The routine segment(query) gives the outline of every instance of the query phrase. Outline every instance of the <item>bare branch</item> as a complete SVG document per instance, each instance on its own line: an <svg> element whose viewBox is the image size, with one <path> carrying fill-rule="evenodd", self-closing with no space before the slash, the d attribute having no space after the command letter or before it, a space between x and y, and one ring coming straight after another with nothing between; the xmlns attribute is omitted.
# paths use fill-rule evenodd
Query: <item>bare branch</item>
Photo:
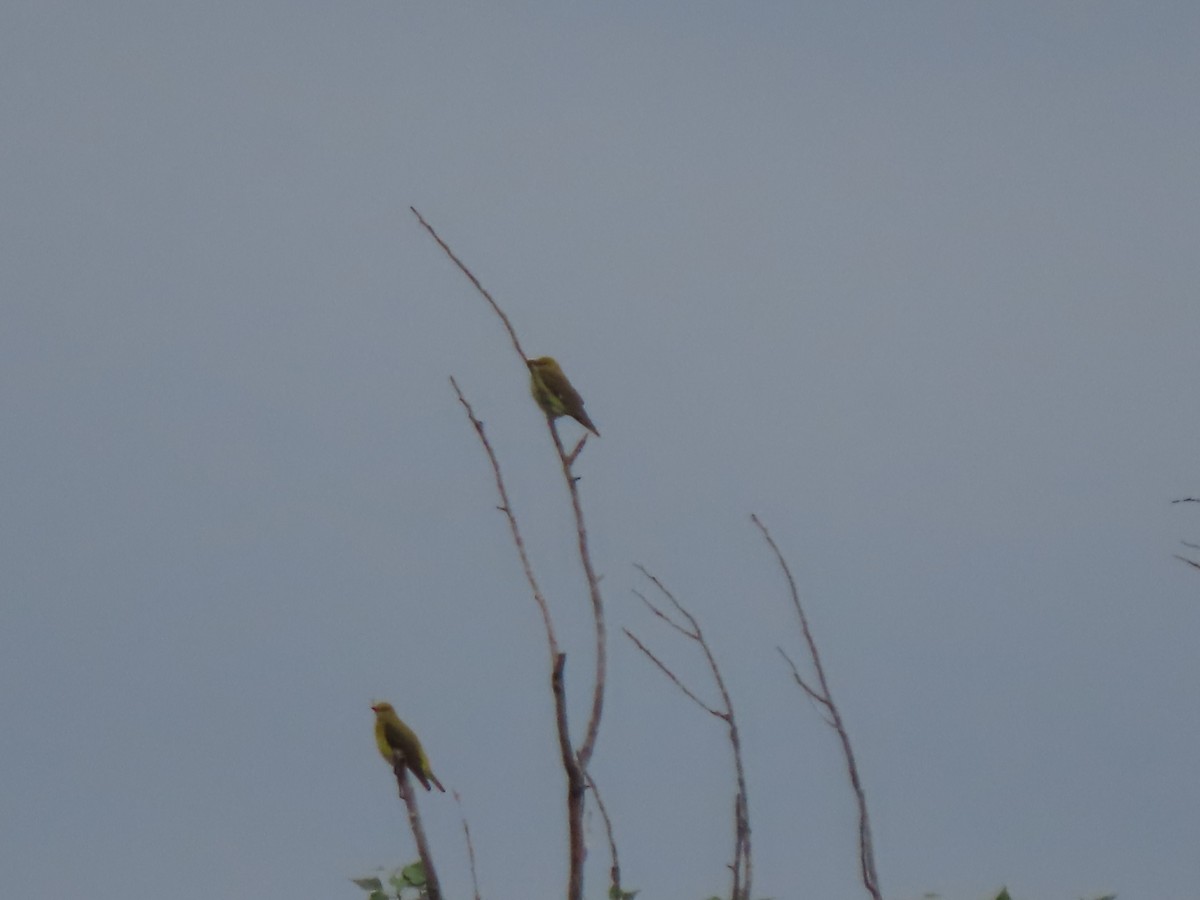
<svg viewBox="0 0 1200 900"><path fill-rule="evenodd" d="M451 382L491 462L501 500L501 509L505 514L528 582L542 614L553 664L551 686L556 712L556 724L561 758L568 784L567 811L569 834L569 869L568 900L582 900L586 846L584 839L583 818L586 769L573 749L570 738L564 677L566 655L559 650L547 603L535 577L507 493L497 458L486 436L483 424L476 416L452 377Z"/></svg>
<svg viewBox="0 0 1200 900"><path fill-rule="evenodd" d="M567 776L567 797L570 863L568 893L569 900L581 900L583 892L586 845L584 835L583 816L586 786L586 769L571 746L569 734L564 676L566 653L561 653L557 656L552 673L552 692L554 696L558 729L561 761Z"/></svg>
<svg viewBox="0 0 1200 900"><path fill-rule="evenodd" d="M505 326L514 347L521 359L523 364L527 357L521 346L515 331L507 316L472 272L456 255L448 245L426 221L415 207L409 207L420 224L432 237L447 255L471 282L477 290L489 304Z"/></svg>
<svg viewBox="0 0 1200 900"><path fill-rule="evenodd" d="M633 589L632 593L639 598L650 611L663 622L689 639L695 640L698 636L693 632L688 630L677 623L638 590Z"/></svg>
<svg viewBox="0 0 1200 900"><path fill-rule="evenodd" d="M818 712L830 727L834 727L834 723L828 718L825 709L828 705L827 699L813 689L801 676L795 663L781 647L777 647L778 651L788 664L790 668L795 681L805 692L811 700L819 707Z"/></svg>
<svg viewBox="0 0 1200 900"><path fill-rule="evenodd" d="M396 778L399 795L406 806L410 825L422 863L426 880L425 887L429 900L441 900L440 884L432 856L420 817L415 795L407 775L408 766L402 753L394 749L392 757L393 771Z"/></svg>
<svg viewBox="0 0 1200 900"><path fill-rule="evenodd" d="M599 589L599 579L594 570L591 561L587 534L577 482L571 468L574 457L584 446L586 435L581 440L572 456L566 455L553 419L547 418L547 424L560 459L564 478L569 492L576 525L576 534L579 558L584 572L593 612L595 647L595 669L592 705L584 738L578 750L578 757L583 770L587 769L593 754L601 720L606 683L607 657L607 633L603 601Z"/></svg>
<svg viewBox="0 0 1200 900"><path fill-rule="evenodd" d="M1195 568L1200 569L1200 563L1196 562L1192 560L1177 554L1172 555L1177 559Z"/></svg>
<svg viewBox="0 0 1200 900"><path fill-rule="evenodd" d="M501 503L498 509L504 513L509 524L510 532L526 578L543 619L551 660L555 660L560 653L547 602L541 590L533 570L505 485L498 459L487 437L483 422L476 417L470 404L466 399L455 379L451 376L450 381L459 401L464 408L490 461Z"/></svg>
<svg viewBox="0 0 1200 900"><path fill-rule="evenodd" d="M546 422L560 462L571 500L576 526L578 550L587 583L595 630L595 673L591 709L584 737L578 749L570 754L571 763L567 769L569 786L568 813L572 837L568 900L581 900L583 888L583 863L586 849L582 841L584 790L584 776L593 754L602 716L607 666L607 635L603 603L599 588L600 579L593 569L577 482L572 466L586 444L586 434L569 454L564 449L553 418L546 416ZM561 679L560 667L564 658L555 639L547 607L533 577L499 473L499 466L483 431L482 423L475 417L455 383L455 388L491 460L501 493L502 509L509 518L511 529L530 583L543 614L552 658L555 662L556 678ZM527 368L527 356L508 317L481 283L414 207L409 207L418 221L474 286L501 320L521 361L523 369ZM567 725L565 692L555 697L559 727L565 729ZM559 736L560 741L570 745L569 733L563 729ZM577 834L579 839L578 846L573 842ZM579 771L572 771L577 763Z"/></svg>
<svg viewBox="0 0 1200 900"><path fill-rule="evenodd" d="M652 653L626 628L625 633L689 699L726 724L733 757L737 789L734 800L734 813L735 835L733 860L729 867L732 874L731 900L749 900L752 877L752 859L747 794L739 733L731 699L719 667L697 620L678 600L660 580L641 565L634 565L669 601L690 626L690 630L678 624L641 594L634 591L655 615L700 647L722 700L723 708L718 709L703 702L664 664Z"/></svg>
<svg viewBox="0 0 1200 900"><path fill-rule="evenodd" d="M727 717L722 712L708 705L689 689L674 673L627 628L623 628L624 633L685 695L705 711L718 718L724 719Z"/></svg>
<svg viewBox="0 0 1200 900"><path fill-rule="evenodd" d="M677 611L687 619L692 626L695 638L699 640L699 628L695 620L660 579L650 572L641 564L635 562L634 567L645 577L653 583L658 590L662 594L670 601Z"/></svg>
<svg viewBox="0 0 1200 900"><path fill-rule="evenodd" d="M466 847L468 852L469 868L473 889L473 900L481 900L476 865L476 859L469 825L463 810L461 797L457 790L453 790L453 797L460 810L460 816L464 832Z"/></svg>
<svg viewBox="0 0 1200 900"><path fill-rule="evenodd" d="M677 624L666 615L658 611L654 605L637 591L633 592L638 596L661 618L681 633L693 640L700 641L701 637L699 626L696 621L659 579L640 564L634 563L635 568L645 577L653 583L660 593L666 597L680 614L687 620L691 627L691 631Z"/></svg>
<svg viewBox="0 0 1200 900"><path fill-rule="evenodd" d="M568 467L572 466L584 447L589 435L586 431L580 438L572 450L566 457L566 462ZM574 480L578 480L578 476L573 476Z"/></svg>
<svg viewBox="0 0 1200 900"><path fill-rule="evenodd" d="M624 895L621 885L621 876L618 852L613 825L594 778L590 772L585 773L588 785L595 799L603 821L610 852L611 865L610 870L610 897L618 898Z"/></svg>
<svg viewBox="0 0 1200 900"><path fill-rule="evenodd" d="M1185 497L1183 498L1175 499L1171 501L1172 504L1181 503L1186 503L1190 502L1195 503L1200 503L1200 498L1192 497Z"/></svg>
<svg viewBox="0 0 1200 900"><path fill-rule="evenodd" d="M876 900L882 900L875 863L872 837L865 795L849 736L838 707L833 699L817 647L801 602L796 582L780 550L765 526L757 516L752 514L751 519L773 552L787 582L791 599L799 618L803 635L818 681L819 689L811 689L800 677L798 671L790 659L784 654L792 668L796 680L810 697L825 707L829 714L827 721L839 738L848 774L856 800L859 818L860 873L865 889Z"/></svg>

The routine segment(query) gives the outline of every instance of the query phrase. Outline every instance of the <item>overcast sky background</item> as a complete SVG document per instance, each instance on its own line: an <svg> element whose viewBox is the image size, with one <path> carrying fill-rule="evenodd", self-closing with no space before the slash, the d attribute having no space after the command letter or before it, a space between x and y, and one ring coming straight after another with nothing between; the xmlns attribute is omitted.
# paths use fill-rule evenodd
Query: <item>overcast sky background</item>
<svg viewBox="0 0 1200 900"><path fill-rule="evenodd" d="M447 382L454 374L488 426L567 648L575 727L584 724L589 620L563 486L522 367L494 316L407 211L417 206L504 305L529 352L559 357L601 431L576 466L613 631L608 703L594 767L617 825L626 882L649 898L700 898L727 891L732 777L722 732L644 661L616 629L632 626L710 697L699 658L639 608L634 561L660 574L702 621L724 666L745 735L758 897L858 898L854 813L835 739L790 682L774 646L800 647L781 575L747 517L761 515L793 565L862 764L886 896L979 898L1006 884L1020 898L1195 898L1200 875L1200 573L1171 558L1200 536L1200 506L1168 501L1200 492L1200 116L1200 8L1193 3L266 3L149 4L8 0L0 11L0 458L3 462L0 556L0 886L5 896L359 898L347 878L416 858L393 782L372 745L370 700L387 697L421 734L440 778L463 795L487 900L563 895L565 833L543 636L497 504L488 463ZM470 891L458 809L446 796L420 797L448 895ZM588 896L601 897L607 865L600 822L592 820Z"/></svg>

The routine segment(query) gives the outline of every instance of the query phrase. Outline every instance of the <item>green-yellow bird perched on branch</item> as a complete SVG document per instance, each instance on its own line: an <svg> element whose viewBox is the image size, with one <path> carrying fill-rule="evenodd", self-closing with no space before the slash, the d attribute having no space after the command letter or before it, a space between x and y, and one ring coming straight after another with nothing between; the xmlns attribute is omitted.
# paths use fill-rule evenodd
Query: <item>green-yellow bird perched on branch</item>
<svg viewBox="0 0 1200 900"><path fill-rule="evenodd" d="M599 436L599 432L585 411L583 400L566 377L556 360L548 356L526 360L531 376L531 393L538 405L549 419L554 419L566 415L576 420L590 431Z"/></svg>
<svg viewBox="0 0 1200 900"><path fill-rule="evenodd" d="M386 702L377 702L370 708L376 713L375 735L379 752L390 765L394 765L394 754L398 752L407 768L427 790L431 790L430 781L441 791L445 793L445 789L433 773L426 755L416 734L399 718L391 704Z"/></svg>

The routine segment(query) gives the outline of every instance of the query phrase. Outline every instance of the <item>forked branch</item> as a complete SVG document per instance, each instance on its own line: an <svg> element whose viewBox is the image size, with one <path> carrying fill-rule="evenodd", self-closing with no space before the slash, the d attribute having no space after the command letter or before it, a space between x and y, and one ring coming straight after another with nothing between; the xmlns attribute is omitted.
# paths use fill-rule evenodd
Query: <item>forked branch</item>
<svg viewBox="0 0 1200 900"><path fill-rule="evenodd" d="M803 636L817 680L816 686L810 685L802 676L794 663L781 648L777 648L791 668L793 678L810 699L820 708L824 720L835 732L839 740L857 805L859 822L858 835L859 840L860 874L865 888L874 900L882 900L875 864L871 831L865 795L849 736L839 709L832 696L823 664L805 612L801 603L796 582L785 559L766 527L756 515L751 515L751 520L760 531L775 556L787 582L790 596L799 619Z"/></svg>
<svg viewBox="0 0 1200 900"><path fill-rule="evenodd" d="M734 842L733 859L730 867L732 879L731 900L749 900L752 876L752 856L747 794L739 732L731 698L712 650L697 620L666 587L661 581L642 566L637 564L638 569L670 603L683 622L678 621L637 590L633 591L654 615L700 648L721 699L720 706L705 702L691 689L628 628L623 631L634 644L683 694L700 708L725 724L732 752L737 787L734 800Z"/></svg>
<svg viewBox="0 0 1200 900"><path fill-rule="evenodd" d="M610 883L609 896L615 900L625 897L627 893L621 888L621 872L618 851L613 824L604 801L593 776L589 771L586 775L587 784L592 793L603 822L610 853Z"/></svg>
<svg viewBox="0 0 1200 900"><path fill-rule="evenodd" d="M563 446L552 418L548 416L546 421L569 494L576 526L576 537L580 561L584 572L593 615L595 647L595 671L590 714L582 741L576 749L572 744L568 727L564 680L565 655L559 648L546 600L537 583L504 483L498 460L482 426L453 377L451 382L489 458L501 500L500 510L505 514L526 577L543 618L552 665L551 687L555 701L558 735L568 786L568 820L570 836L570 866L568 900L581 900L583 891L583 869L586 853L583 837L583 819L587 769L594 751L602 716L607 666L607 637L604 608L597 575L592 564L576 474L571 470L586 441L586 436L568 453ZM415 208L409 207L418 221L474 286L502 322L520 359L523 375L528 378L527 358L510 320L489 292Z"/></svg>

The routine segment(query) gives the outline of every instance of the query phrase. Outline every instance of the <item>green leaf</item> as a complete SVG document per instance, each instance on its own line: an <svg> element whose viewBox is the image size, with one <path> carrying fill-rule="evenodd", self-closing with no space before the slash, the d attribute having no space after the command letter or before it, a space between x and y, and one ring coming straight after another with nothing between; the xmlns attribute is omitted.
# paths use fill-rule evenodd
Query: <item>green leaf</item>
<svg viewBox="0 0 1200 900"><path fill-rule="evenodd" d="M1011 900L1011 897L1005 886L1001 891L996 897L995 900Z"/></svg>
<svg viewBox="0 0 1200 900"><path fill-rule="evenodd" d="M365 891L370 892L381 891L383 887L382 883L378 877L370 877L368 878L351 878L352 882Z"/></svg>
<svg viewBox="0 0 1200 900"><path fill-rule="evenodd" d="M427 880L422 861L417 861L406 866L400 870L400 876L407 885L420 888L425 886Z"/></svg>

